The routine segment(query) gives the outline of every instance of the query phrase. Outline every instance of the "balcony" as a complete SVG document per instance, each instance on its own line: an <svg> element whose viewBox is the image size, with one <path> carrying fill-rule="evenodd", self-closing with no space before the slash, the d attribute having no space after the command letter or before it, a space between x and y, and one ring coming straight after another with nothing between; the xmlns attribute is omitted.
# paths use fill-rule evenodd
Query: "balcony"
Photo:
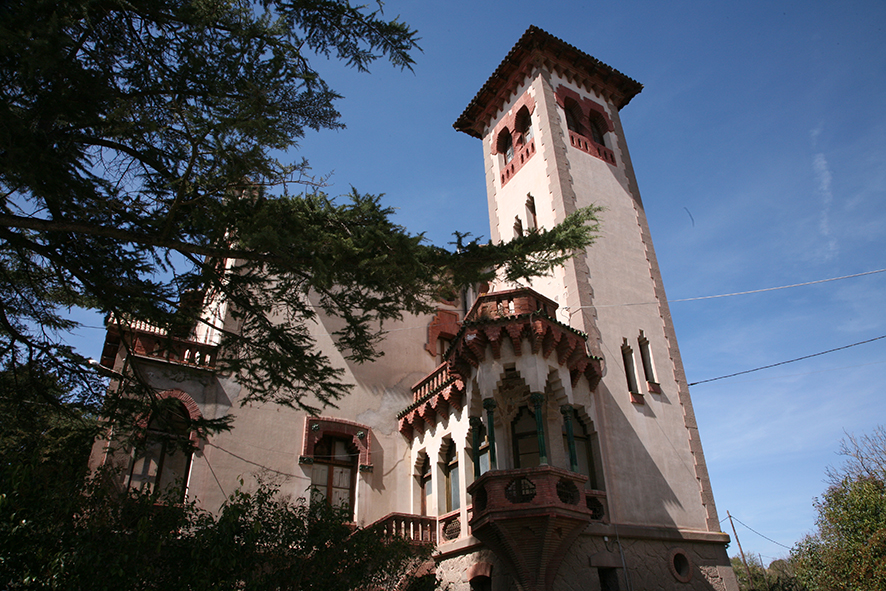
<svg viewBox="0 0 886 591"><path fill-rule="evenodd" d="M589 493L584 490L586 476L551 466L541 466L512 470L499 470L487 472L467 488L473 499L473 514L470 524L472 534L493 550L497 556L507 561L525 590L550 589L563 557L570 546L591 521L602 519L605 515L605 493L594 491Z"/></svg>
<svg viewBox="0 0 886 591"><path fill-rule="evenodd" d="M571 145L612 165L616 164L614 153L612 150L585 137L585 136L570 130L569 135Z"/></svg>
<svg viewBox="0 0 886 591"><path fill-rule="evenodd" d="M101 359L101 365L112 370L119 347L124 338L129 352L135 355L185 365L208 369L214 368L217 360L218 344L208 342L208 338L199 338L193 333L183 338L170 337L164 329L142 321L118 322L112 317L107 320L107 332Z"/></svg>

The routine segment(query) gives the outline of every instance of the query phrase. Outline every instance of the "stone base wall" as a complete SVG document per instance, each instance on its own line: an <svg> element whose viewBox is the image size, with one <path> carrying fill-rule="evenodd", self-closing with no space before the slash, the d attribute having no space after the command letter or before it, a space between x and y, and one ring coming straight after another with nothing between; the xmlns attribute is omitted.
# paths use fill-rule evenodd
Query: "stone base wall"
<svg viewBox="0 0 886 591"><path fill-rule="evenodd" d="M603 579L617 578L619 590L650 591L738 591L738 585L723 544L717 543L636 539L583 535L576 542L560 566L552 591L601 591ZM471 591L470 578L477 574L490 574L491 591L521 591L506 565L490 551L479 545L463 553L445 556L437 560L436 574L444 591Z"/></svg>

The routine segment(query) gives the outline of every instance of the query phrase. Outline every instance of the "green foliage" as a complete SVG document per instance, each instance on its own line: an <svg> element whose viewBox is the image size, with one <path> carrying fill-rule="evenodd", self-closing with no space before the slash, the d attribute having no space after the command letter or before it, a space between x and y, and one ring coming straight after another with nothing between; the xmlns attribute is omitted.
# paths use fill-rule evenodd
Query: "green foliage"
<svg viewBox="0 0 886 591"><path fill-rule="evenodd" d="M747 569L739 556L733 556L730 563L736 575L740 591L806 591L796 577L791 563L783 560L774 560L767 569L758 557L753 555L746 556ZM750 570L750 580L747 578Z"/></svg>
<svg viewBox="0 0 886 591"><path fill-rule="evenodd" d="M99 310L124 326L135 318L180 336L199 319L179 308L179 302L195 291L233 306L238 324L225 335L222 360L252 394L240 401L267 400L312 411L305 395L329 405L346 393L339 370L316 347L308 326L319 312L342 319L336 342L351 360L375 359L383 322L406 312L424 312L435 295L500 271L510 280L547 272L592 240L593 211L578 212L557 229L532 233L507 245L460 244L460 253L437 248L391 222L378 197L354 193L340 202L321 194L308 177L305 161L281 162L276 154L295 150L306 131L342 127L334 101L339 97L313 66L312 57L332 57L362 71L380 57L401 68L412 68L412 53L418 49L415 30L370 8L339 0L20 0L0 5L0 248L0 361L7 364L38 360L80 384L82 400L95 401L105 392L84 358L63 345L59 335L75 326L66 313L73 305ZM104 406L114 420L133 416L132 397ZM221 260L235 261L225 273Z"/></svg>
<svg viewBox="0 0 886 591"><path fill-rule="evenodd" d="M847 458L842 466L827 470L831 484L820 499L816 499L814 505L818 513L816 521L817 531L801 540L792 551L792 563L799 579L810 591L853 590L880 590L886 588L886 483L884 469L886 465L886 430L879 425L872 434L859 437L849 436L842 442L841 453Z"/></svg>
<svg viewBox="0 0 886 591"><path fill-rule="evenodd" d="M309 506L305 502L282 499L274 486L260 485L255 492L236 491L215 516L190 505L165 504L155 496L133 492L116 496L95 482L63 507L46 509L54 514L55 523L26 519L27 508L0 504L0 579L5 589L104 590L131 589L198 590L316 590L343 591L371 586L395 586L428 555L429 548L418 548L400 538L384 538L374 529L356 529L347 523L348 513L325 505Z"/></svg>
<svg viewBox="0 0 886 591"><path fill-rule="evenodd" d="M198 509L195 503L177 504L159 494L116 491L113 474L101 471L87 479L87 457L99 424L76 407L56 402L66 398L65 386L39 366L14 375L11 370L0 372L0 469L0 587L5 589L102 590L133 589L196 590L356 589L368 584L391 586L428 555L429 548L417 548L401 539L385 539L377 531L358 529L347 523L350 512L320 504L309 508L302 500L291 501L280 496L275 486L260 483L254 491L239 490L230 497L216 516ZM21 389L10 397L10 387Z"/></svg>
<svg viewBox="0 0 886 591"><path fill-rule="evenodd" d="M861 477L856 479L847 478L839 485L832 485L815 504L818 513L816 534L806 536L795 547L791 555L800 579L809 590L880 590L886 588L886 486L881 480L870 477Z"/></svg>

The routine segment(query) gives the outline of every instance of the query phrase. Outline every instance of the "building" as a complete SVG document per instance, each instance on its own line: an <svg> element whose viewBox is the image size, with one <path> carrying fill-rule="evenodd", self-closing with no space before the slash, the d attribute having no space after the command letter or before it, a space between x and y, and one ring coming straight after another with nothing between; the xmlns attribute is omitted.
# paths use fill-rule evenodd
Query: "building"
<svg viewBox="0 0 886 591"><path fill-rule="evenodd" d="M737 589L717 514L671 318L619 115L642 85L546 32L530 27L456 121L455 128L482 141L492 238L504 241L529 230L554 226L577 207L602 205L603 232L597 243L552 275L522 286L497 284L467 292L457 301L441 302L435 316L405 318L387 335L384 357L372 364L355 365L338 355L322 319L315 328L319 344L345 371L355 390L334 409L315 417L271 405L238 405L243 393L234 376L214 371L219 335L204 326L170 348L157 348L164 336L145 324L124 335L110 330L102 363L119 369L128 348L140 370L164 396L174 400L180 418L148 425L194 439L198 449L190 458L157 445L122 455L95 454L94 460L124 464L124 486L187 486L182 491L210 509L217 508L244 477L259 473L295 496L313 495L349 505L359 526L380 522L392 531L436 544L436 574L451 590ZM187 417L217 417L233 415L234 430L201 440L187 430ZM204 302L207 325L226 322L225 302Z"/></svg>

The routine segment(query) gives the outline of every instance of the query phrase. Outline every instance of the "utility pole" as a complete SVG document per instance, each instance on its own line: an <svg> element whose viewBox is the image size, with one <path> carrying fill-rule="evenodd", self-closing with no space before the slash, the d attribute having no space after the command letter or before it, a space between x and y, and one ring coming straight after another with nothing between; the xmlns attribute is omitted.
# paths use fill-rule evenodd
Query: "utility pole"
<svg viewBox="0 0 886 591"><path fill-rule="evenodd" d="M751 573L740 543L737 533L735 529L732 517L727 509L727 515L729 519L735 538L737 544L739 549L742 562L744 565L747 573L749 586L752 587L753 585L751 577Z"/></svg>

